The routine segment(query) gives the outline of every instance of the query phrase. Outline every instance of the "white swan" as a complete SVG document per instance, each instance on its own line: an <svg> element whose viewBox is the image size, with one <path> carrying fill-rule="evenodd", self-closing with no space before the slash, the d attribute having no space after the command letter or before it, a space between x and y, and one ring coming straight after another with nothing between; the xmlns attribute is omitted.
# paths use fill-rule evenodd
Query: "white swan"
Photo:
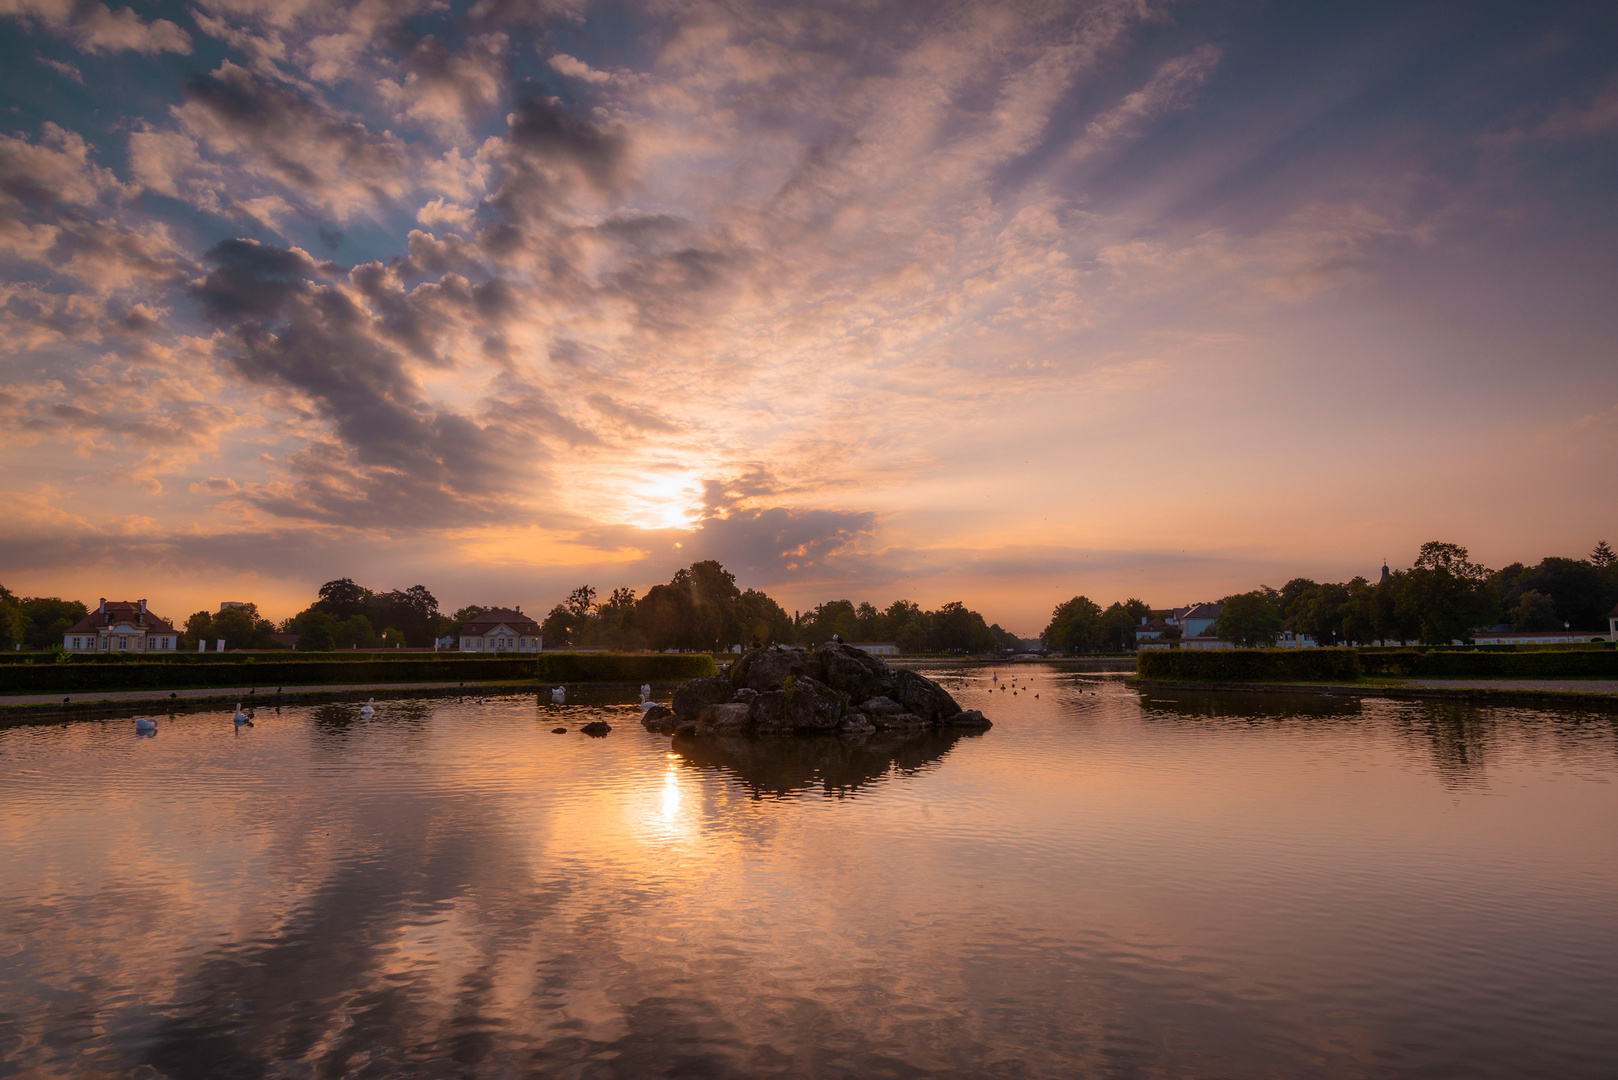
<svg viewBox="0 0 1618 1080"><path fill-rule="evenodd" d="M236 710L233 721L238 728L244 726L253 726L251 719L246 714L242 712L240 703L237 703Z"/></svg>
<svg viewBox="0 0 1618 1080"><path fill-rule="evenodd" d="M649 684L643 684L640 690L640 701L643 706L647 705L650 701L652 692Z"/></svg>
<svg viewBox="0 0 1618 1080"><path fill-rule="evenodd" d="M561 704L565 702L565 687L554 687L551 692L551 697L552 703Z"/></svg>
<svg viewBox="0 0 1618 1080"><path fill-rule="evenodd" d="M359 711L360 716L365 719L369 719L373 717L374 713L374 697L368 699L367 703L364 704Z"/></svg>
<svg viewBox="0 0 1618 1080"><path fill-rule="evenodd" d="M140 716L135 718L135 729L138 734L154 734L158 728L155 722L152 718Z"/></svg>

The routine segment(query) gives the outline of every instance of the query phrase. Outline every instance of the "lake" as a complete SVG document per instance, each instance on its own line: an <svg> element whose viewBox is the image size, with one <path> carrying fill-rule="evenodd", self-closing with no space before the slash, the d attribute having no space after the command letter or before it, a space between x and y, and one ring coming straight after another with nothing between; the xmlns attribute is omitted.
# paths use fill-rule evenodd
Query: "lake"
<svg viewBox="0 0 1618 1080"><path fill-rule="evenodd" d="M350 704L259 709L254 728L234 731L228 710L163 718L155 737L137 737L129 718L0 730L0 1077L247 1077L1611 1077L1618 1068L1618 735L1614 715L1252 695L1143 694L1115 678L1018 665L1016 692L995 689L987 668L934 672L966 708L981 708L996 724L986 733L845 745L834 739L687 745L643 732L631 703L554 706L533 696L382 701L369 722ZM603 739L575 731L592 718L614 725Z"/></svg>

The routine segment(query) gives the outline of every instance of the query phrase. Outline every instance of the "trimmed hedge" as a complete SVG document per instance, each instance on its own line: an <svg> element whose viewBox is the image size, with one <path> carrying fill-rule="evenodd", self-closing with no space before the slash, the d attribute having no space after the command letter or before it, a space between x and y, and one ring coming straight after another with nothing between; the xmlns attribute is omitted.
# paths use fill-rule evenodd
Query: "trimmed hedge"
<svg viewBox="0 0 1618 1080"><path fill-rule="evenodd" d="M1311 648L1305 649L1178 650L1141 652L1137 661L1137 675L1142 678L1170 681L1252 682L1308 682L1357 680L1361 675L1360 656L1356 650L1349 648Z"/></svg>
<svg viewBox="0 0 1618 1080"><path fill-rule="evenodd" d="M556 683L611 682L643 683L677 681L716 675L717 667L713 656L708 654L666 654L566 653L542 653L534 663L533 674L539 681Z"/></svg>
<svg viewBox="0 0 1618 1080"><path fill-rule="evenodd" d="M1606 649L1533 652L1474 652L1402 650L1367 653L1360 659L1365 674L1430 678L1618 678L1618 653Z"/></svg>
<svg viewBox="0 0 1618 1080"><path fill-rule="evenodd" d="M318 661L333 663L421 662L465 659L468 655L457 651L401 650L353 650L343 649L321 652L299 652L292 650L236 650L200 653L194 651L144 652L70 653L71 663L91 665L124 665L135 664L196 665ZM40 665L54 663L57 654L52 652L0 653L0 664ZM521 658L515 653L497 655L501 659Z"/></svg>
<svg viewBox="0 0 1618 1080"><path fill-rule="evenodd" d="M322 660L286 660L189 665L176 665L159 662L99 664L80 663L13 666L0 669L0 693L75 693L135 689L175 689L185 687L262 687L335 684L525 680L533 678L533 659L452 659L384 660L365 662Z"/></svg>

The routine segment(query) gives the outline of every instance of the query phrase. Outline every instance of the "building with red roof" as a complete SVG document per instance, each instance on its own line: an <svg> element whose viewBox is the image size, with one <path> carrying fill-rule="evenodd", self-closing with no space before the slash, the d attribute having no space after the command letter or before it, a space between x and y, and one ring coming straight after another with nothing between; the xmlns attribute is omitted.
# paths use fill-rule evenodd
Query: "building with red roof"
<svg viewBox="0 0 1618 1080"><path fill-rule="evenodd" d="M171 623L147 609L147 601L111 601L101 598L99 608L65 631L63 645L66 651L76 653L128 652L171 652L177 649L180 635Z"/></svg>
<svg viewBox="0 0 1618 1080"><path fill-rule="evenodd" d="M542 648L541 626L518 608L512 609L491 608L461 626L458 634L461 652L539 652Z"/></svg>

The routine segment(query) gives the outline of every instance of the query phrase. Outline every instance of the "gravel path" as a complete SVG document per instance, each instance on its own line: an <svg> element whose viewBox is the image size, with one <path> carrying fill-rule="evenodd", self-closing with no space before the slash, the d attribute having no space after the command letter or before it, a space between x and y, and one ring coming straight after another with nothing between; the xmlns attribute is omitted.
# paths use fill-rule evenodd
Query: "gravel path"
<svg viewBox="0 0 1618 1080"><path fill-rule="evenodd" d="M1550 679L1536 680L1507 679L1421 679L1412 681L1406 685L1426 688L1485 689L1618 694L1618 680L1569 679L1559 680Z"/></svg>

